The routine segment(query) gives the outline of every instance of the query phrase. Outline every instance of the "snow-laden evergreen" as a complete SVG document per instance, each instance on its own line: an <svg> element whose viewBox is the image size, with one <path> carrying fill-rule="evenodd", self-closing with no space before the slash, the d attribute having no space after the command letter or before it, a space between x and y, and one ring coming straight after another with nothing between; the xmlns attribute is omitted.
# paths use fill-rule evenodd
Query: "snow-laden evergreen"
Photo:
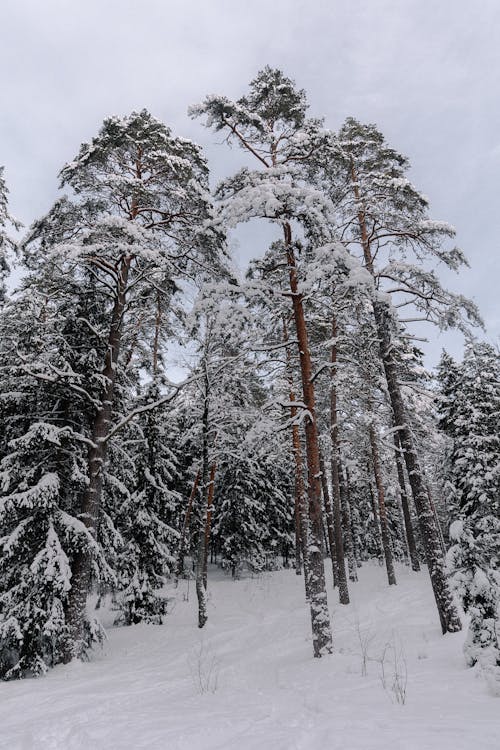
<svg viewBox="0 0 500 750"><path fill-rule="evenodd" d="M442 428L451 439L447 480L451 483L458 517L451 523L450 534L452 545L448 553L448 567L464 609L470 616L469 629L464 647L464 651L468 665L481 664L500 692L500 438L500 356L490 344L472 343L466 349L463 362L457 366L447 354L443 355L440 366L441 395L439 401Z"/></svg>

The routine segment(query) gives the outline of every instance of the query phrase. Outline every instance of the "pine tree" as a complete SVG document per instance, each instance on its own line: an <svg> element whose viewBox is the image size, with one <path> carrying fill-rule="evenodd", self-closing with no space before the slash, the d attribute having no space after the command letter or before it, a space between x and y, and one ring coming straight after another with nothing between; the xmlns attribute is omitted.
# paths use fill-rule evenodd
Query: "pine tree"
<svg viewBox="0 0 500 750"><path fill-rule="evenodd" d="M136 415L155 408L173 397L179 388L168 388L160 399L121 413L121 407L130 408L130 399L120 390L127 387L127 372L135 341L151 335L158 308L158 293L168 300L176 286L174 280L187 274L209 273L218 266L223 239L219 224L214 217L208 192L208 169L198 147L188 141L174 137L168 128L143 110L124 118L108 118L92 143L83 144L76 159L61 171L62 183L72 190L72 197L58 200L47 216L34 224L24 245L27 262L32 268L51 268L51 277L46 279L45 289L50 291L51 304L61 303L67 293L66 278L73 278L76 305L85 300L89 310L75 321L79 325L80 334L93 337L98 345L92 349L82 343L84 356L95 358L94 363L87 362L86 379L92 386L90 394L69 369L54 373L56 379L70 380L73 393L79 388L89 399L88 421L83 423L81 440L85 441L88 483L78 499L75 511L93 538L97 537L102 501L102 489L109 442ZM85 652L85 607L92 576L92 560L89 546L82 546L71 559L71 585L66 604L67 644L62 658L68 660ZM90 297L86 285L94 286Z"/></svg>
<svg viewBox="0 0 500 750"><path fill-rule="evenodd" d="M399 294L398 307L409 305L414 311L404 322L425 320L443 327L455 326L465 328L464 317L474 324L481 322L475 306L463 297L450 294L443 289L435 273L424 268L422 263L426 258L437 259L455 271L466 262L462 252L458 248L447 249L444 239L454 236L454 230L443 222L430 221L427 212L427 201L411 184L405 175L408 165L407 160L387 145L383 136L374 125L362 125L351 117L340 130L337 157L326 169L332 200L337 201L340 225L347 242L353 247L360 247L365 267L374 280L372 303L382 361L395 423L397 427L420 525L430 575L443 633L459 630L461 626L445 576L439 532L428 496L425 479L398 376L398 364L396 334L400 325L386 295Z"/></svg>
<svg viewBox="0 0 500 750"><path fill-rule="evenodd" d="M308 329L304 308L303 294L300 289L296 242L293 235L293 222L307 226L317 220L326 221L327 205L321 194L305 183L305 162L309 153L318 151L326 146L328 139L321 130L318 120L306 119L306 95L278 70L265 67L250 84L249 93L234 103L222 96L210 96L190 111L193 116L206 115L208 126L226 133L229 141L235 141L257 161L260 171L252 171L246 168L222 183L217 193L224 202L224 215L231 226L254 217L267 218L278 226L282 234L282 255L287 267L295 330L300 358L303 401L310 417L305 421L310 527L308 586L310 600L314 656L319 657L333 648L327 601L322 550L323 544L321 482L318 434L315 407L315 396Z"/></svg>

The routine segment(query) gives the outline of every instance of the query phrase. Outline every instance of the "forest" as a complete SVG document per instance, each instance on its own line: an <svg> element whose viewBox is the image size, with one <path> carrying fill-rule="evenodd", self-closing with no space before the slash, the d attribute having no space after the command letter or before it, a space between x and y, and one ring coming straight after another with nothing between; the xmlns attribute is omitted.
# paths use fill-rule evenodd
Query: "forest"
<svg viewBox="0 0 500 750"><path fill-rule="evenodd" d="M238 586L267 575L295 576L302 582L297 604L308 612L308 656L336 659L336 620L328 603L348 607L364 569L372 569L396 602L399 576L418 574L432 595L435 621L445 639L455 632L454 651L480 676L483 693L500 694L500 351L486 340L480 312L473 301L444 287L439 269L459 272L468 265L450 224L432 218L428 200L409 178L410 163L375 125L349 117L338 129L308 113L307 94L279 69L266 66L234 99L211 94L189 109L191 118L217 135L218 149L235 149L241 168L215 185L202 149L145 110L106 118L96 135L67 156L59 174L61 193L47 213L25 228L9 215L8 173L0 173L0 350L0 676L4 681L42 676L65 664L95 659L110 627L164 626L167 641L173 598L191 580L196 607L189 614L198 630L211 623L210 580L221 576ZM450 328L462 332L465 344L461 361L444 351L435 373L426 368L422 337ZM243 272L235 265L229 234L245 223L256 228L254 257ZM259 247L263 223L274 236L268 247ZM103 626L101 611L112 612L111 625Z"/></svg>

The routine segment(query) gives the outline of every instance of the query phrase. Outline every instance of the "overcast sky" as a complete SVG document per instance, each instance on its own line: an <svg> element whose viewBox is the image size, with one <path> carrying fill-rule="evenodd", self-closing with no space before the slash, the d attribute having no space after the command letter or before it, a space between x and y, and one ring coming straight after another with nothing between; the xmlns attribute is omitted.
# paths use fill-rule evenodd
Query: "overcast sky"
<svg viewBox="0 0 500 750"><path fill-rule="evenodd" d="M237 168L242 156L219 144L217 137L186 116L187 107L213 92L239 97L248 83L265 64L280 67L310 94L311 114L325 116L327 125L336 129L348 115L378 124L392 145L410 157L413 181L431 200L431 216L455 224L458 242L470 260L471 268L458 276L442 275L450 287L473 298L482 310L489 341L496 342L500 334L500 193L498 187L500 166L500 0L152 0L0 0L0 66L1 76L0 159L10 191L11 211L26 224L48 209L57 192L57 174L62 165L76 154L79 144L95 135L104 117L146 107L176 132L203 144L216 177ZM461 338L428 331L431 341L426 348L433 365L443 344L459 355ZM250 251L248 230L240 235L242 263Z"/></svg>

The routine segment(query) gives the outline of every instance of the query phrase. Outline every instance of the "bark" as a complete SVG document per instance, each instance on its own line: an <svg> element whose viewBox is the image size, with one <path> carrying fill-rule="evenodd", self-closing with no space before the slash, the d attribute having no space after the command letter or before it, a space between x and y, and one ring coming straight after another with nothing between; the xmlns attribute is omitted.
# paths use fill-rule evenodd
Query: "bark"
<svg viewBox="0 0 500 750"><path fill-rule="evenodd" d="M210 540L213 502L215 486L215 477L217 466L216 460L214 461L210 470L209 487L207 497L207 501L206 518L204 536L204 553L203 576L203 584L206 590L207 588L207 573L208 553Z"/></svg>
<svg viewBox="0 0 500 750"><path fill-rule="evenodd" d="M334 587L338 586L338 572L335 537L335 529L333 508L329 491L323 456L320 451L320 463L323 498L325 510L327 534L332 566L333 584Z"/></svg>
<svg viewBox="0 0 500 750"><path fill-rule="evenodd" d="M283 226L292 303L299 354L303 396L303 400L308 413L305 422L306 456L307 467L310 534L310 541L307 547L308 565L308 589L310 605L314 656L318 658L332 651L332 637L327 599L322 545L322 527L321 476L319 460L319 446L315 408L315 397L312 376L312 365L302 297L299 291L297 271L290 226L288 222L284 222Z"/></svg>
<svg viewBox="0 0 500 750"><path fill-rule="evenodd" d="M381 534L377 504L373 490L371 481L368 478L368 488L370 497L373 519L373 524L374 536L376 547L376 552L379 563L381 566L383 563L383 554L381 538ZM370 465L368 461L367 469L370 474Z"/></svg>
<svg viewBox="0 0 500 750"><path fill-rule="evenodd" d="M433 513L438 533L443 556L447 555L446 554L446 546L442 529L441 525L432 496L429 485L430 484L426 483L427 496Z"/></svg>
<svg viewBox="0 0 500 750"><path fill-rule="evenodd" d="M377 442L374 428L370 424L369 431L369 436L371 449L374 477L377 490L379 514L382 543L389 585L395 585L396 581L391 546L385 501L385 495L382 481Z"/></svg>
<svg viewBox="0 0 500 750"><path fill-rule="evenodd" d="M347 497L351 515L351 524L353 544L353 553L357 568L360 568L362 565L360 553L359 524L359 514L356 508L356 522L353 517L353 505L351 499L351 487L348 468L346 465L345 469L346 481Z"/></svg>
<svg viewBox="0 0 500 750"><path fill-rule="evenodd" d="M336 376L337 350L336 340L337 336L337 326L335 317L332 319L332 336L333 342L331 350L331 366L330 403L330 434L331 450L330 463L333 497L333 507L336 553L339 594L339 603L344 604L349 604L349 595L346 572L342 525L342 501L340 489L337 407L337 394L335 382Z"/></svg>
<svg viewBox="0 0 500 750"><path fill-rule="evenodd" d="M352 529L351 513L349 497L349 489L344 477L342 466L339 458L339 469L340 489L342 509L343 527L344 531L345 547L348 561L349 579L355 583L358 579L357 572L357 565L354 550L354 543Z"/></svg>
<svg viewBox="0 0 500 750"><path fill-rule="evenodd" d="M207 370L205 366L205 378L204 401L202 417L202 456L201 479L199 490L199 522L197 548L195 572L195 583L198 605L198 627L203 628L207 621L207 598L206 585L204 581L205 553L206 549L205 542L205 536L209 488L209 470L208 447L209 419L209 393L210 385Z"/></svg>
<svg viewBox="0 0 500 750"><path fill-rule="evenodd" d="M412 433L409 424L398 380L397 366L392 355L392 346L390 332L389 311L384 303L375 303L374 307L381 352L395 423L398 428L401 447L403 451L408 476L417 513L430 577L443 633L461 631L461 622L446 577L440 539L434 515L428 499L423 473L419 463Z"/></svg>
<svg viewBox="0 0 500 750"><path fill-rule="evenodd" d="M295 543L295 567L297 576L301 574L301 560L304 568L304 579L306 599L309 600L308 585L308 560L307 556L308 540L308 515L306 503L303 473L303 459L299 424L295 423L298 413L297 407L293 405L296 400L292 370L291 356L289 347L286 347L287 377L289 385L289 397L291 405L292 435L292 450L294 461L295 495L294 499ZM289 341L288 331L285 317L283 317L283 338L285 343Z"/></svg>
<svg viewBox="0 0 500 750"><path fill-rule="evenodd" d="M180 577L184 571L184 561L186 541L187 531L189 527L193 503L197 493L200 477L200 470L198 470L196 475L188 502L184 518L179 545L178 557L176 571L177 577Z"/></svg>
<svg viewBox="0 0 500 750"><path fill-rule="evenodd" d="M88 471L89 481L82 498L80 518L95 539L101 503L103 474L103 468L107 452L107 443L106 439L111 420L118 360L120 354L121 344L122 325L126 302L126 292L132 257L127 255L121 261L117 281L117 290L113 308L104 367L102 373L105 385L100 404L95 416L91 435L92 445L88 451ZM62 661L66 663L83 655L86 647L84 634L86 615L86 601L90 589L92 566L92 556L89 546L85 546L76 553L71 565L71 585L65 610L65 616L68 632L62 655Z"/></svg>
<svg viewBox="0 0 500 750"><path fill-rule="evenodd" d="M426 491L424 476L418 460L417 451L406 411L398 378L397 365L393 355L393 343L391 339L391 318L388 303L374 298L373 311L380 348L380 353L388 388L395 425L398 429L412 494L418 517L430 577L443 633L461 631L461 622L445 574L444 563L438 530ZM361 201L354 164L351 162L351 176L355 197L358 202L358 221L366 268L375 278L372 255L369 241L365 216Z"/></svg>
<svg viewBox="0 0 500 750"><path fill-rule="evenodd" d="M400 444L398 434L396 431L394 434L395 456L395 460L400 490L400 496L403 515L405 532L406 536L408 551L412 569L417 572L420 571L420 565L416 543L412 525L408 498L405 481L403 461L400 450Z"/></svg>

